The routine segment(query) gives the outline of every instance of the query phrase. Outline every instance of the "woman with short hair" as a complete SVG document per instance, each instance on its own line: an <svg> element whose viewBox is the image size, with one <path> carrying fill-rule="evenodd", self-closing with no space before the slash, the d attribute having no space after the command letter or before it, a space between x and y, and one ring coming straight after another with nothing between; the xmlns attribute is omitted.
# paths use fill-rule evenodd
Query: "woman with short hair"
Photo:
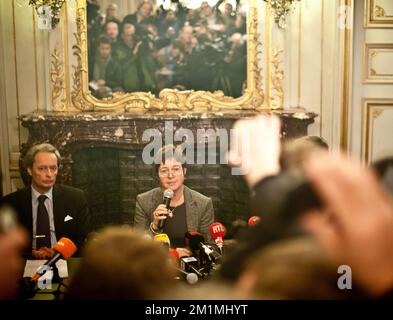
<svg viewBox="0 0 393 320"><path fill-rule="evenodd" d="M187 171L185 160L181 152L172 145L167 145L160 149L156 155L154 161L161 186L146 192L138 195L136 201L136 209L134 219L134 227L146 229L153 235L161 233L166 233L170 239L172 248L176 248L180 256L186 256L192 253L186 248L185 236L186 232L195 231L202 234L206 243L215 244L209 232L210 225L214 220L214 214L212 200L198 192L185 186L184 182ZM163 194L165 189L170 189L174 192L170 203L169 210L163 203ZM160 228L160 221L165 219L164 227Z"/></svg>

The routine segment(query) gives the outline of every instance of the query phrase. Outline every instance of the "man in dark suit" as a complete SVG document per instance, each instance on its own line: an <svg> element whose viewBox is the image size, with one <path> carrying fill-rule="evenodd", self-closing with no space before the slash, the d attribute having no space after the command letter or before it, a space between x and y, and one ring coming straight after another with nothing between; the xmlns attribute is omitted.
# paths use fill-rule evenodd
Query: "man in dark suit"
<svg viewBox="0 0 393 320"><path fill-rule="evenodd" d="M55 185L57 175L61 159L59 152L54 146L45 143L34 146L28 151L24 159L24 165L28 173L31 177L31 185L26 188L7 195L0 200L0 204L7 204L14 208L18 216L20 224L25 227L30 234L30 249L28 253L34 258L45 259L51 258L54 254L53 245L62 237L66 237L72 240L79 249L81 248L88 231L89 221L89 217L87 201L82 190L62 185Z"/></svg>

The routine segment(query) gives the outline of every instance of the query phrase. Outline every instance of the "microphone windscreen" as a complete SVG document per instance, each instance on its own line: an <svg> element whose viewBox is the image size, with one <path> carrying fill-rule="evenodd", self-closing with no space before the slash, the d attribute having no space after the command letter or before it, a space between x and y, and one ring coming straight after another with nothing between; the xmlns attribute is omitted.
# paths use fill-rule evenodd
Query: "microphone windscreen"
<svg viewBox="0 0 393 320"><path fill-rule="evenodd" d="M251 226L258 223L260 221L260 217L258 216L253 216L251 217L250 217L248 221L248 225Z"/></svg>
<svg viewBox="0 0 393 320"><path fill-rule="evenodd" d="M163 194L163 195L165 198L169 198L172 199L174 195L174 194L173 190L168 188L169 189L166 189Z"/></svg>
<svg viewBox="0 0 393 320"><path fill-rule="evenodd" d="M64 259L66 260L68 259L76 252L77 248L75 244L69 239L65 237L63 237L54 245L53 249L61 254Z"/></svg>
<svg viewBox="0 0 393 320"><path fill-rule="evenodd" d="M188 273L186 277L186 280L188 284L192 285L198 282L199 278L198 278L197 274L193 273Z"/></svg>
<svg viewBox="0 0 393 320"><path fill-rule="evenodd" d="M162 233L158 234L154 236L154 240L159 242L164 245L167 245L169 250L170 244L170 240L167 234L165 233Z"/></svg>
<svg viewBox="0 0 393 320"><path fill-rule="evenodd" d="M224 237L226 233L226 229L225 229L224 225L218 222L213 222L210 226L210 233L213 238L213 239L222 238Z"/></svg>

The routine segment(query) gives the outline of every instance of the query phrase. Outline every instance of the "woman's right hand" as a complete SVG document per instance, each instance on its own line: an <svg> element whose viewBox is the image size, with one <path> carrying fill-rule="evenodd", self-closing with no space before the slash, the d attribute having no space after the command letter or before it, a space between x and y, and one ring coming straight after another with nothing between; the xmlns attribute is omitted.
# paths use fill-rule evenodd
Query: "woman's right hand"
<svg viewBox="0 0 393 320"><path fill-rule="evenodd" d="M169 211L165 205L166 204L160 204L155 210L153 213L153 222L152 220L154 230L158 230L159 229L158 225L160 220L166 219L169 213Z"/></svg>

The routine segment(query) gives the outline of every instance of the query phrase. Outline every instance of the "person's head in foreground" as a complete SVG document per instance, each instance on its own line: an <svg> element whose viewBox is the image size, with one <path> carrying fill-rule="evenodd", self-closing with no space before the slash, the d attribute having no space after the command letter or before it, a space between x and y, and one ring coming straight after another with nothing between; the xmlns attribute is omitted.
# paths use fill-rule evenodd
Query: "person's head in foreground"
<svg viewBox="0 0 393 320"><path fill-rule="evenodd" d="M237 283L237 289L253 299L345 299L362 297L362 294L357 287L350 290L340 289L337 283L341 274L337 273L337 268L328 258L325 253L315 240L311 237L305 236L301 237L277 241L260 250L249 258L245 268Z"/></svg>
<svg viewBox="0 0 393 320"><path fill-rule="evenodd" d="M72 277L70 286L66 299L108 299L112 300L127 299L157 299L162 297L166 290L170 290L175 282L174 269L168 255L158 243L147 237L142 233L130 228L116 227L112 227L102 230L95 239L87 243L84 253L84 257L74 277Z"/></svg>

